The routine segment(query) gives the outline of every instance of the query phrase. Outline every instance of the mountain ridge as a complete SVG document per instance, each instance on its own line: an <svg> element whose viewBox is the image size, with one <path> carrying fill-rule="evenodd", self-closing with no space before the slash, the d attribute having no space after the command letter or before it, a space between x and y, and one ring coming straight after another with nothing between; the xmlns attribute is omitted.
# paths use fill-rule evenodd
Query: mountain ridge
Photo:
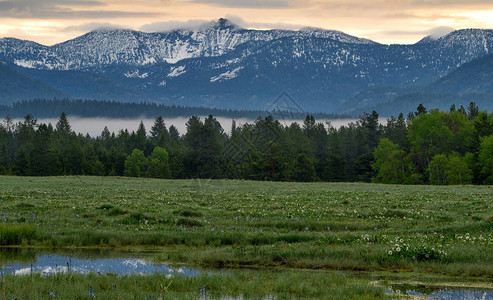
<svg viewBox="0 0 493 300"><path fill-rule="evenodd" d="M269 41L288 36L297 36L305 38L309 36L329 38L350 43L359 43L370 44L376 42L351 36L339 31L327 30L308 31L278 30L258 30L244 29L225 19L220 20L195 29L179 29L169 32L157 32L149 33L135 30L118 28L112 29L103 28L94 30L70 40L50 46L46 46L32 42L16 39L16 43L34 43L31 48L36 59L22 58L15 63L23 67L39 68L63 70L76 69L90 69L97 65L109 65L122 62L131 65L143 65L162 62L175 63L184 59L205 56L220 56L234 49L239 45L249 41ZM11 56L2 44L5 44L5 38L0 40L0 54L7 58Z"/></svg>
<svg viewBox="0 0 493 300"><path fill-rule="evenodd" d="M339 109L339 112L356 114L373 109L386 113L386 112L395 111L397 106L402 107L403 111L409 111L413 109L420 103L425 103L432 108L447 109L452 104L465 106L471 101L475 102L483 108L493 110L493 54L488 54L460 66L445 76L438 79L431 84L415 87L410 86L401 88L393 86L380 87L363 91L350 99Z"/></svg>
<svg viewBox="0 0 493 300"><path fill-rule="evenodd" d="M346 101L368 89L390 86L401 88L427 86L456 70L459 66L489 54L493 53L493 30L479 29L458 30L436 39L430 37L410 45L387 45L349 35L339 31L313 28L303 28L299 30L255 30L242 28L226 19L220 19L195 28L152 33L125 29L97 29L71 40L51 46L45 46L32 42L9 38L0 39L0 59L19 72L53 86L73 98L131 101L145 101L192 106L208 105L212 107L240 109L261 109L271 103L283 92L288 92L306 111L335 112ZM4 98L3 103L8 104L13 100Z"/></svg>

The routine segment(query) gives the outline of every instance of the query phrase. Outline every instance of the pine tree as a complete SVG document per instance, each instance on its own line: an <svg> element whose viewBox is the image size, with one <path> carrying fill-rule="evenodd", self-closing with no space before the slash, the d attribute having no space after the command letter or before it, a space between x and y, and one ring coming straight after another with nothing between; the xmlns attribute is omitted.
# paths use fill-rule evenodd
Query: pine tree
<svg viewBox="0 0 493 300"><path fill-rule="evenodd" d="M173 140L177 140L181 137L180 136L178 129L173 125L171 125L169 129L170 136Z"/></svg>
<svg viewBox="0 0 493 300"><path fill-rule="evenodd" d="M158 116L155 120L150 132L151 134L152 139L156 142L160 141L160 143L166 143L169 136L169 133L166 127L164 120L161 116ZM166 137L163 139L161 138Z"/></svg>
<svg viewBox="0 0 493 300"><path fill-rule="evenodd" d="M467 113L469 120L473 120L475 118L479 115L479 107L474 103L476 102L470 102L468 108L468 113Z"/></svg>
<svg viewBox="0 0 493 300"><path fill-rule="evenodd" d="M139 125L139 127L136 133L136 143L135 148L136 148L143 151L145 150L146 142L146 136L147 136L145 127L142 121L141 121Z"/></svg>
<svg viewBox="0 0 493 300"><path fill-rule="evenodd" d="M25 152L22 148L20 150L16 152L15 157L13 163L12 171L14 175L21 176L26 176L30 174L31 174L31 172L29 166L29 161Z"/></svg>
<svg viewBox="0 0 493 300"><path fill-rule="evenodd" d="M316 175L315 169L312 162L305 153L302 153L297 156L293 166L293 171L292 180L300 182L312 182L317 180Z"/></svg>
<svg viewBox="0 0 493 300"><path fill-rule="evenodd" d="M425 106L421 103L420 103L417 108L417 112L414 113L415 117L418 117L422 115L427 114L427 111Z"/></svg>
<svg viewBox="0 0 493 300"><path fill-rule="evenodd" d="M71 126L65 113L63 111L60 116L56 125L56 132L63 138L68 138L72 131Z"/></svg>

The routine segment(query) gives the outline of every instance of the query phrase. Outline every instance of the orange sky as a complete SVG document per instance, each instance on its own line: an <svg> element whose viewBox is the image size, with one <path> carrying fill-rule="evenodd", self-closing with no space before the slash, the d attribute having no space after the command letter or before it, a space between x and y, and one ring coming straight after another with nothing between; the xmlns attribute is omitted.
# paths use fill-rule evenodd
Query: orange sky
<svg viewBox="0 0 493 300"><path fill-rule="evenodd" d="M196 26L202 22L225 17L246 28L270 29L275 28L296 29L307 26L339 30L356 36L368 38L381 43L413 43L430 33L440 35L455 29L470 28L493 29L493 0L291 0L127 0L0 0L0 37L13 37L32 40L46 45L50 45L73 38L93 29L101 27L120 27L148 31L162 31L180 27Z"/></svg>

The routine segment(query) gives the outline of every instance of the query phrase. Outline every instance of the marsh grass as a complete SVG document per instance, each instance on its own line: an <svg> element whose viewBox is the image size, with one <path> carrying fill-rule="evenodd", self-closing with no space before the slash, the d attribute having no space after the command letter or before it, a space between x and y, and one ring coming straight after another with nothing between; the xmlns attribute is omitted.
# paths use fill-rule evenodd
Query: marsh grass
<svg viewBox="0 0 493 300"><path fill-rule="evenodd" d="M33 225L27 224L15 225L17 224L0 224L0 245L14 245L27 244L32 242L36 237L37 231L37 227Z"/></svg>
<svg viewBox="0 0 493 300"><path fill-rule="evenodd" d="M0 291L5 299L22 299L26 298L35 299L48 299L52 298L63 299L150 299L174 299L214 299L223 297L257 299L273 296L281 299L290 298L356 299L382 299L390 297L384 293L384 288L367 285L367 281L344 275L321 272L293 271L254 271L245 270L223 272L216 274L205 274L192 278L176 276L168 277L157 274L146 276L130 276L61 274L45 277L38 275L17 276L7 275L2 279ZM89 296L90 291L94 296Z"/></svg>
<svg viewBox="0 0 493 300"><path fill-rule="evenodd" d="M5 233L0 237L1 245L29 245L46 247L160 247L166 250L165 260L209 267L275 267L305 269L412 272L493 278L493 187L484 186L412 186L336 183L285 183L213 180L199 183L195 180L166 180L96 177L62 177L58 178L0 177L0 230ZM401 239L412 248L421 249L418 254L396 255L396 245ZM442 249L448 256L437 256L422 247Z"/></svg>
<svg viewBox="0 0 493 300"><path fill-rule="evenodd" d="M112 205L109 209L108 216L114 216L125 215L127 212L124 210L118 207L114 207ZM108 204L104 205L108 207L111 205L107 205Z"/></svg>

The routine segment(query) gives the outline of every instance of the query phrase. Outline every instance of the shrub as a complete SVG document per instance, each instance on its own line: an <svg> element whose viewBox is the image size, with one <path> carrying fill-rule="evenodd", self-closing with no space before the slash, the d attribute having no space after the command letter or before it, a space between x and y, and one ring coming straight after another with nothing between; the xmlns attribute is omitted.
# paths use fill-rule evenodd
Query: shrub
<svg viewBox="0 0 493 300"><path fill-rule="evenodd" d="M36 233L37 229L35 226L27 224L19 225L12 225L4 224L0 226L0 245L19 245L25 241L29 242L36 238Z"/></svg>
<svg viewBox="0 0 493 300"><path fill-rule="evenodd" d="M185 217L181 217L177 219L176 224L179 225L187 227L201 227L202 225L202 223L198 220L190 218Z"/></svg>

